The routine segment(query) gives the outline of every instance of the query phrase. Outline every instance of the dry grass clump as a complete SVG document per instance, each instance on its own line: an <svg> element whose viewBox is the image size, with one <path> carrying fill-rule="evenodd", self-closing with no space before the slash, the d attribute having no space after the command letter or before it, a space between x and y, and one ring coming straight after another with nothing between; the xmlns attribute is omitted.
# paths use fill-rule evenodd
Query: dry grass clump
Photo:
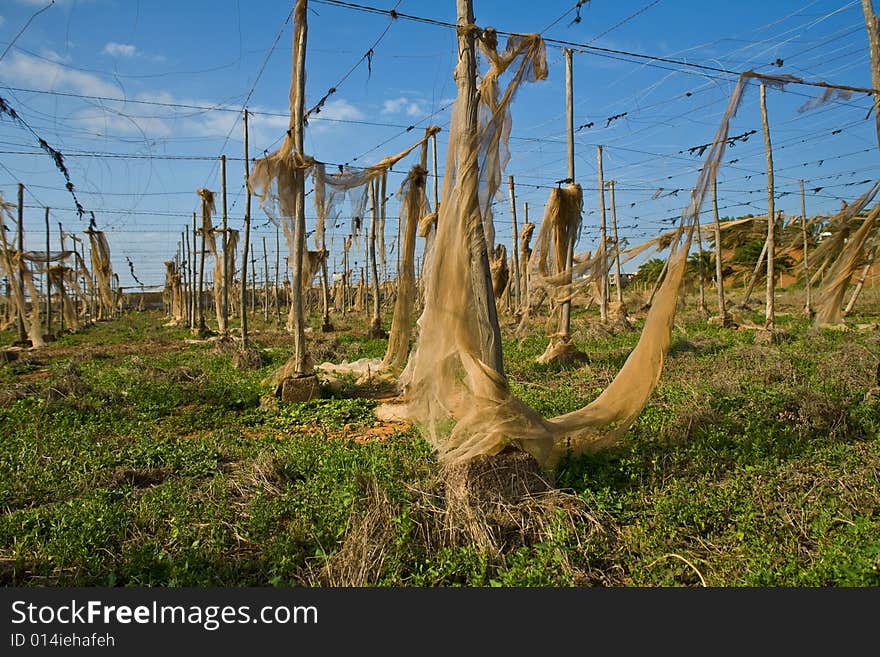
<svg viewBox="0 0 880 657"><path fill-rule="evenodd" d="M314 583L326 586L366 586L380 584L389 564L404 561L413 551L435 554L445 549L472 548L491 563L502 564L518 549L558 541L563 533L576 542L573 552L581 552L587 542L606 531L580 498L552 487L533 458L516 449L493 456L479 456L458 466L444 468L436 478L423 487L408 486L410 498L407 504L394 500L372 480L365 482L363 500L353 511L338 550L311 574ZM602 578L571 563L568 551L559 551L559 568L574 581L598 581ZM398 536L401 516L407 517L408 533L404 544Z"/></svg>

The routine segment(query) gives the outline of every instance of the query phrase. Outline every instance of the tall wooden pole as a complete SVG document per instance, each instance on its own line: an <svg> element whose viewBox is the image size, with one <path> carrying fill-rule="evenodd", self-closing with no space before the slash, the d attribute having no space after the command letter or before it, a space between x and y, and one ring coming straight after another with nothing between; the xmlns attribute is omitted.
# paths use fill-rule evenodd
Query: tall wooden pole
<svg viewBox="0 0 880 657"><path fill-rule="evenodd" d="M620 253L616 215L615 184L615 180L610 180L608 183L610 190L611 218L612 226L612 235L615 251L616 300L622 304L623 300L622 293L622 283L620 259Z"/></svg>
<svg viewBox="0 0 880 657"><path fill-rule="evenodd" d="M712 196L715 243L716 288L718 303L719 318L721 326L727 326L728 322L725 302L723 272L720 219L719 214L717 198L717 169L713 171L713 189Z"/></svg>
<svg viewBox="0 0 880 657"><path fill-rule="evenodd" d="M45 209L46 247L45 279L46 285L46 325L47 335L51 335L52 331L52 316L51 293L51 282L49 277L50 255L50 210L47 206Z"/></svg>
<svg viewBox="0 0 880 657"><path fill-rule="evenodd" d="M871 0L862 0L863 11L868 34L871 68L872 86L874 90L880 90L880 34L877 33L880 28L880 22L874 12ZM873 95L874 107L874 113L878 144L880 147L880 93L875 92Z"/></svg>
<svg viewBox="0 0 880 657"><path fill-rule="evenodd" d="M190 301L191 307L190 320L190 328L195 329L198 325L198 303L197 298L198 291L196 287L197 279L196 266L197 258L196 254L197 240L197 226L196 213L193 212L192 217L191 240L192 247L190 253Z"/></svg>
<svg viewBox="0 0 880 657"><path fill-rule="evenodd" d="M296 199L292 251L291 299L293 325L289 328L293 331L294 343L293 363L296 375L308 375L305 335L305 323L302 299L303 262L305 239L305 203L304 172L299 168L294 174L297 178L295 187L298 191ZM294 83L292 91L293 136L295 156L302 161L304 154L305 73L305 66L307 35L307 0L296 0L294 11L293 49L295 66L294 73Z"/></svg>
<svg viewBox="0 0 880 657"><path fill-rule="evenodd" d="M764 138L766 158L768 210L766 300L765 321L765 328L771 330L775 328L775 286L774 267L775 245L775 229L776 217L774 199L774 180L772 150L766 104L766 84L760 83L760 103Z"/></svg>
<svg viewBox="0 0 880 657"><path fill-rule="evenodd" d="M58 222L59 239L60 249L63 253L65 250L65 235L62 227L62 223ZM59 324L61 333L63 334L65 330L64 309L63 295L60 304L60 320ZM75 301L73 307L75 312L76 310ZM64 279L62 275L61 279L63 283ZM75 258L74 260L74 268L75 266Z"/></svg>
<svg viewBox="0 0 880 657"><path fill-rule="evenodd" d="M518 312L520 308L522 292L521 290L519 273L520 269L519 262L519 236L517 220L515 189L514 177L510 174L508 178L509 186L510 201L513 236L513 258L514 264L511 289L513 290L513 302L514 312Z"/></svg>
<svg viewBox="0 0 880 657"><path fill-rule="evenodd" d="M268 324L269 320L270 297L269 280L268 257L267 252L266 239L263 235L262 240L264 260L264 306L265 320Z"/></svg>
<svg viewBox="0 0 880 657"><path fill-rule="evenodd" d="M24 268L25 268L23 255L24 251L24 229L23 225L24 203L24 185L18 182L18 201L17 216L18 228L17 233L18 269L19 277L18 284L20 292L20 299L24 300L25 296L24 275ZM25 342L27 338L24 321L24 307L19 315L18 328L19 342ZM31 302L36 304L36 298Z"/></svg>
<svg viewBox="0 0 880 657"><path fill-rule="evenodd" d="M227 234L228 225L227 204L226 159L226 155L221 155L220 159L221 165L221 187L222 209L222 231L221 240L222 244L221 255L222 259L221 268L221 310L220 317L222 320L222 324L219 328L221 334L228 334L228 322L229 318L228 309L229 279L227 250L229 245Z"/></svg>
<svg viewBox="0 0 880 657"><path fill-rule="evenodd" d="M603 170L603 148L600 144L597 148L598 176L598 183L600 199L600 245L599 250L601 255L601 259L599 265L601 269L600 274L601 278L600 283L600 317L602 322L607 322L607 306L608 302L607 295L608 290L607 283L607 250L606 217Z"/></svg>
<svg viewBox="0 0 880 657"><path fill-rule="evenodd" d="M433 177L433 211L439 216L439 183L438 158L437 151L436 132L431 133Z"/></svg>
<svg viewBox="0 0 880 657"><path fill-rule="evenodd" d="M186 267L184 278L185 294L184 293L185 319L187 326L192 326L192 288L190 284L191 278L190 264L191 258L191 252L188 227L183 231L184 243L184 263Z"/></svg>
<svg viewBox="0 0 880 657"><path fill-rule="evenodd" d="M244 149L244 174L246 197L244 224L244 231L242 251L241 280L241 298L240 302L241 316L242 343L244 348L249 347L248 326L247 293L247 270L250 238L251 208L251 194L249 186L249 147L248 112L246 108L243 113Z"/></svg>
<svg viewBox="0 0 880 657"><path fill-rule="evenodd" d="M256 315L257 282L256 277L256 270L255 249L251 249L251 314Z"/></svg>
<svg viewBox="0 0 880 657"><path fill-rule="evenodd" d="M341 292L341 314L344 319L347 315L347 293L348 271L348 259L349 241L346 237L343 241L342 275L340 288Z"/></svg>
<svg viewBox="0 0 880 657"><path fill-rule="evenodd" d="M472 0L456 0L457 16L458 61L454 74L457 86L460 106L461 133L457 145L457 185L461 195L462 203L461 211L465 213L471 260L470 274L475 304L478 312L485 315L482 320L476 322L477 326L487 329L479 337L480 353L482 361L500 375L504 375L501 337L493 291L488 256L490 246L486 242L480 210L478 192L480 175L477 159L478 145L477 141L478 111L476 80L476 60L473 6Z"/></svg>
<svg viewBox="0 0 880 657"><path fill-rule="evenodd" d="M280 229L276 225L275 256L274 283L274 304L276 315L276 321L280 323L281 314L280 307L279 281L280 271Z"/></svg>
<svg viewBox="0 0 880 657"><path fill-rule="evenodd" d="M573 92L573 74L572 49L564 48L563 52L565 60L566 82L566 114L567 136L567 177L572 185L575 181L574 143ZM561 310L559 333L563 341L567 341L571 334L571 290L574 244L576 231L571 231L568 243L566 247L566 255L564 283L568 288L568 297L563 303Z"/></svg>
<svg viewBox="0 0 880 657"><path fill-rule="evenodd" d="M199 266L198 293L197 305L198 311L198 329L201 333L206 330L205 309L205 301L203 293L204 287L204 270L207 233L205 226L206 221L205 219L208 215L207 203L203 198L202 205L203 222L200 231L201 240L200 241Z"/></svg>
<svg viewBox="0 0 880 657"><path fill-rule="evenodd" d="M803 249L803 268L805 280L805 312L808 316L812 316L812 306L811 291L810 272L808 258L808 242L807 225L805 205L805 200L804 181L800 180L802 219L801 225L802 229Z"/></svg>

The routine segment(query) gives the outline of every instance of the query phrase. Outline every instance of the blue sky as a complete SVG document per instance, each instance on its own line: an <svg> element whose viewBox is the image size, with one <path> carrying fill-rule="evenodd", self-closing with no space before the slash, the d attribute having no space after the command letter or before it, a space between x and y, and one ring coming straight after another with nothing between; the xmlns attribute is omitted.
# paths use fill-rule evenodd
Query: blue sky
<svg viewBox="0 0 880 657"><path fill-rule="evenodd" d="M241 111L246 100L251 112L251 156L274 147L286 128L291 67L291 2L213 1L56 0L9 46L30 17L47 3L35 0L6 0L0 6L0 95L50 144L63 153L80 200L106 232L123 286L133 284L125 258L130 258L140 281L153 284L164 281L164 262L174 254L182 230L198 206L197 187L219 188L218 155L229 156L229 225L238 229L244 216ZM698 0L591 0L575 11L576 0L513 2L474 0L477 24L514 32L542 32L544 37L691 62L736 71L751 69L862 87L872 86L861 2L841 0L707 2ZM584 226L579 251L595 245L598 221L596 145L604 145L604 178L615 180L620 234L635 245L668 227L686 201L701 161L687 149L711 141L734 81L732 76L646 60L577 51L574 55L575 125L587 125L576 133L576 177L585 189ZM454 97L455 34L447 28L312 2L309 11L307 104L312 107L332 85L338 89L306 131L306 150L323 162L368 165L415 142L425 125L448 125L448 105ZM880 172L870 98L860 93L802 113L797 110L822 90L795 85L768 93L779 209L799 214L798 179L806 179L808 214L837 210L842 199L856 198ZM549 79L522 88L515 100L509 169L517 183L520 223L524 201L529 203L531 220L539 221L550 186L565 175L564 66L560 47L548 45ZM0 122L0 192L14 202L17 181L26 183L26 248L44 248L43 206L52 208L52 245L57 248L56 221L72 233L83 230L61 176L27 131L4 117ZM718 183L722 216L766 212L764 152L756 86L749 91L730 134L759 131L729 150ZM364 0L364 4L454 23L454 0ZM259 259L265 235L273 258L275 230L255 205L255 245ZM511 241L508 203L500 202L496 214L498 241ZM341 261L341 243L350 228L345 222L327 234L332 260ZM389 204L389 243L396 229L396 201ZM368 63L362 56L387 28ZM442 164L448 137L444 130L438 139ZM397 189L403 174L391 174L388 190Z"/></svg>

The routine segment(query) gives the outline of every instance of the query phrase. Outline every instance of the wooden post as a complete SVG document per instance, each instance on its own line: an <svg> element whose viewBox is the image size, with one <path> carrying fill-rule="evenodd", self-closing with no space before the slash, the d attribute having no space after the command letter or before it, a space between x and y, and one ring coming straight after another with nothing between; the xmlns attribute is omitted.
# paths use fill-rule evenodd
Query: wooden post
<svg viewBox="0 0 880 657"><path fill-rule="evenodd" d="M475 322L478 327L487 327L488 331L479 336L480 356L484 363L503 378L504 374L501 337L489 266L488 251L490 247L486 242L480 211L478 193L480 176L477 158L478 106L476 84L476 60L473 5L472 0L456 0L457 16L458 61L454 74L459 93L461 131L457 147L457 185L461 195L461 209L468 222L469 251L472 255L470 275L476 310L485 317Z"/></svg>
<svg viewBox="0 0 880 657"><path fill-rule="evenodd" d="M647 301L644 306L645 309L650 308L653 302L655 296L667 272L669 263L669 258L667 257L655 282L650 293Z"/></svg>
<svg viewBox="0 0 880 657"><path fill-rule="evenodd" d="M806 224L805 196L804 185L804 181L800 179L800 185L802 213L802 222L803 256L803 266L805 281L805 312L809 318L813 313L812 308L811 291L810 272L808 260L808 238Z"/></svg>
<svg viewBox="0 0 880 657"><path fill-rule="evenodd" d="M348 254L351 242L350 238L351 236L343 242L343 268L342 291L342 316L345 317L347 312L348 292L349 275L348 258Z"/></svg>
<svg viewBox="0 0 880 657"><path fill-rule="evenodd" d="M292 324L291 329L294 339L293 362L295 374L308 375L305 335L305 324L302 299L302 282L305 235L305 207L304 172L298 169L294 174L296 178L295 188L297 189L292 248L291 302L292 310L291 314ZM292 92L293 138L295 155L301 160L304 154L305 73L305 66L307 35L307 0L296 0L294 14L293 47L295 68L293 74Z"/></svg>
<svg viewBox="0 0 880 657"><path fill-rule="evenodd" d="M256 315L256 305L257 289L256 272L255 249L251 249L251 314Z"/></svg>
<svg viewBox="0 0 880 657"><path fill-rule="evenodd" d="M513 263L514 261L513 275L511 278L511 285L514 313L518 312L520 308L521 298L522 293L520 288L519 265L519 238L517 221L515 191L514 177L511 175L508 176L513 237Z"/></svg>
<svg viewBox="0 0 880 657"><path fill-rule="evenodd" d="M263 235L262 241L264 256L264 310L266 323L269 323L269 309L270 295L269 280L268 259L266 243L266 239Z"/></svg>
<svg viewBox="0 0 880 657"><path fill-rule="evenodd" d="M244 223L244 231L242 251L241 278L241 319L242 345L245 349L249 346L248 329L247 294L247 271L250 235L250 228L251 194L249 186L249 152L248 129L248 112L246 108L243 113L244 149L244 174L246 197Z"/></svg>
<svg viewBox="0 0 880 657"><path fill-rule="evenodd" d="M275 256L274 285L274 305L276 313L276 321L280 323L281 316L280 309L279 281L280 261L280 229L276 224Z"/></svg>
<svg viewBox="0 0 880 657"><path fill-rule="evenodd" d="M600 197L600 244L599 251L601 255L601 259L599 265L601 269L600 274L600 317L602 322L607 322L607 305L608 301L607 296L607 247L606 224L606 216L603 173L603 148L600 144L597 148L598 176L598 182Z"/></svg>
<svg viewBox="0 0 880 657"><path fill-rule="evenodd" d="M227 215L227 195L226 172L226 155L220 155L221 173L222 224L221 233L221 256L222 260L221 265L221 307L219 317L222 321L222 326L219 326L219 332L224 335L228 333L228 285L229 279L227 250L228 246L227 230L228 226Z"/></svg>
<svg viewBox="0 0 880 657"><path fill-rule="evenodd" d="M715 236L716 289L717 293L719 318L721 326L727 326L728 322L725 301L723 276L723 272L720 219L719 215L717 197L717 169L713 169L713 194L712 198L713 208L713 216Z"/></svg>
<svg viewBox="0 0 880 657"><path fill-rule="evenodd" d="M194 318L192 310L193 308L192 300L194 295L194 291L192 283L192 266L191 266L193 250L190 243L188 226L184 230L185 252L186 275L185 279L186 283L187 293L185 296L186 315L186 322L188 327L192 327Z"/></svg>
<svg viewBox="0 0 880 657"><path fill-rule="evenodd" d="M767 180L768 210L767 255L767 266L765 328L772 331L775 326L775 286L774 267L775 245L775 230L776 216L774 200L774 182L772 150L766 104L766 84L760 83L760 104L766 156Z"/></svg>
<svg viewBox="0 0 880 657"><path fill-rule="evenodd" d="M871 0L862 0L862 3L869 43L869 50L871 65L872 87L876 90L880 90L880 35L877 34L880 29L880 22L874 12ZM880 146L880 95L876 91L873 95L875 121L878 140L878 146Z"/></svg>
<svg viewBox="0 0 880 657"><path fill-rule="evenodd" d="M878 248L879 247L875 244L871 251L858 279L857 284L843 312L843 316L848 316L852 311L857 300L864 286L865 282L874 262Z"/></svg>
<svg viewBox="0 0 880 657"><path fill-rule="evenodd" d="M573 94L573 73L572 50L564 47L563 52L565 60L566 80L566 106L567 128L567 177L572 185L575 181L574 142ZM566 246L566 254L564 284L568 286L568 297L562 304L560 320L559 333L563 341L570 339L571 331L571 291L574 245L576 231L572 231L569 242Z"/></svg>
<svg viewBox="0 0 880 657"><path fill-rule="evenodd" d="M524 240L520 242L520 263L521 271L519 272L521 293L520 306L521 312L529 314L530 306L529 265L530 263L529 244ZM524 218L524 228L529 222L529 209L528 202L524 202L523 214Z"/></svg>
<svg viewBox="0 0 880 657"><path fill-rule="evenodd" d="M749 303L752 292L761 268L764 263L767 250L767 242L765 238L764 243L754 270L749 280L742 305L745 307Z"/></svg>
<svg viewBox="0 0 880 657"><path fill-rule="evenodd" d="M46 246L45 280L46 284L46 327L47 335L51 336L52 332L52 317L51 294L51 282L49 277L50 255L50 210L48 207L45 208Z"/></svg>
<svg viewBox="0 0 880 657"><path fill-rule="evenodd" d="M73 275L75 281L80 275L77 248L77 241L74 236L72 240L73 244L74 261L74 270ZM80 314L80 307L79 309L80 301L77 290L81 288L78 284L74 288L74 302L73 306L76 317L79 318ZM64 233L59 222L59 230L64 237Z"/></svg>
<svg viewBox="0 0 880 657"><path fill-rule="evenodd" d="M380 310L380 290L377 266L376 250L377 227L379 210L378 206L379 180L375 178L370 181L369 195L371 206L371 217L369 239L369 264L371 272L373 298L371 324L369 332L371 337L380 337L382 333Z"/></svg>
<svg viewBox="0 0 880 657"><path fill-rule="evenodd" d="M18 182L18 198L17 219L18 223L17 238L17 248L19 260L18 265L19 278L18 283L22 304L25 297L24 274L24 268L25 268L23 255L24 251L24 229L23 225L24 203L24 185ZM24 321L24 316L25 308L23 307L17 324L18 330L19 342L25 342L27 338ZM36 299L31 301L36 304Z"/></svg>
<svg viewBox="0 0 880 657"><path fill-rule="evenodd" d="M615 180L610 180L608 184L610 191L611 217L612 227L612 235L615 251L616 296L617 302L622 304L623 300L622 293L622 284L620 258L620 253L616 214L615 185Z"/></svg>
<svg viewBox="0 0 880 657"><path fill-rule="evenodd" d="M439 179L438 162L436 136L436 132L431 134L432 151L433 173L433 209L435 213L437 213L439 221L439 198L438 191Z"/></svg>
<svg viewBox="0 0 880 657"><path fill-rule="evenodd" d="M196 278L196 256L197 234L196 213L193 211L192 218L191 243L189 268L190 270L190 295L189 299L190 307L190 321L189 326L191 330L197 327L197 301Z"/></svg>
<svg viewBox="0 0 880 657"><path fill-rule="evenodd" d="M205 218L208 214L207 203L204 198L202 201L202 211L203 219L200 231L201 238L200 245L199 272L198 287L198 298L197 302L198 310L198 329L201 333L206 330L205 309L205 302L203 293L204 287L204 270L207 233L205 227Z"/></svg>
<svg viewBox="0 0 880 657"><path fill-rule="evenodd" d="M697 246L698 262L698 269L697 273L698 277L699 301L699 309L701 313L706 314L708 313L705 302L704 272L703 267L703 255L701 233L701 228L699 218L699 209L694 201L694 206L695 212L694 216ZM693 201L694 195L693 190L691 194Z"/></svg>
<svg viewBox="0 0 880 657"><path fill-rule="evenodd" d="M58 222L59 240L60 249L63 253L65 250L65 234L64 234L61 222ZM60 322L59 320L60 331L63 335L65 329L64 310L63 295L60 304ZM76 309L75 302L73 306L75 313ZM62 259L62 265L65 259ZM61 280L64 280L62 274Z"/></svg>

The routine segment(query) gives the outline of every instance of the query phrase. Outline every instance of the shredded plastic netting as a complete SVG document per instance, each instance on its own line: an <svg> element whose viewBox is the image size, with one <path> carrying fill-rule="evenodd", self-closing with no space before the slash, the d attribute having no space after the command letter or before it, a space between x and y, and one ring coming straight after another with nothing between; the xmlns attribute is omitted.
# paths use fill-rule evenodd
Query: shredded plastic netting
<svg viewBox="0 0 880 657"><path fill-rule="evenodd" d="M103 231L89 229L84 232L89 236L92 271L95 277L98 293L98 319L106 319L112 317L116 299L111 287L112 274L109 244Z"/></svg>
<svg viewBox="0 0 880 657"><path fill-rule="evenodd" d="M2 250L0 261L3 273L9 282L12 295L11 300L17 311L20 320L26 328L28 337L35 348L44 346L40 313L39 295L34 284L32 275L24 260L22 253L11 249L7 241L5 230L0 219L0 243ZM0 193L0 209L12 219L11 210L15 205L6 203ZM28 316L25 296L22 287L26 289L31 301L31 310Z"/></svg>
<svg viewBox="0 0 880 657"><path fill-rule="evenodd" d="M486 222L486 216L472 210L476 199L464 197L475 189L465 177L472 174L458 159L456 148L448 152L432 267L428 275L424 311L419 320L419 337L403 379L407 403L400 413L416 423L446 463L464 460L480 454L496 454L510 444L519 446L545 465L554 465L568 450L576 454L618 442L641 411L659 381L671 336L671 330L696 216L724 155L730 120L735 115L750 75L739 78L695 185L691 202L683 211L681 224L670 248L668 272L649 311L640 339L615 379L597 399L580 410L547 420L510 393L505 377L481 358L481 337L490 333L493 327L485 325L487 314L476 307L478 295L471 265L470 236L476 229L476 222ZM520 71L539 71L545 50L539 35L512 37L503 56L487 55L492 67L483 79L497 79L499 62L509 64L521 58ZM520 83L535 76L517 75L503 98L478 127L480 139L500 140L510 132L496 130L495 117L510 110L507 106ZM460 107L464 103L461 94L454 109L449 143L457 144L466 128ZM496 164L491 157L480 163L483 181ZM481 141L480 153L494 151Z"/></svg>
<svg viewBox="0 0 880 657"><path fill-rule="evenodd" d="M877 219L880 214L880 205L876 205L861 222L861 226L842 244L837 257L827 272L823 286L817 293L815 325L820 326L834 325L843 322L843 300L851 279L869 251L873 250L874 242L878 236L878 224Z"/></svg>
<svg viewBox="0 0 880 657"><path fill-rule="evenodd" d="M400 219L403 223L403 237L398 275L398 286L388 344L382 363L384 367L404 368L409 355L416 293L415 274L415 254L416 238L419 222L427 214L428 202L425 190L427 172L423 164L415 164L400 187L399 195L401 198ZM427 141L423 149L423 162L425 158Z"/></svg>

